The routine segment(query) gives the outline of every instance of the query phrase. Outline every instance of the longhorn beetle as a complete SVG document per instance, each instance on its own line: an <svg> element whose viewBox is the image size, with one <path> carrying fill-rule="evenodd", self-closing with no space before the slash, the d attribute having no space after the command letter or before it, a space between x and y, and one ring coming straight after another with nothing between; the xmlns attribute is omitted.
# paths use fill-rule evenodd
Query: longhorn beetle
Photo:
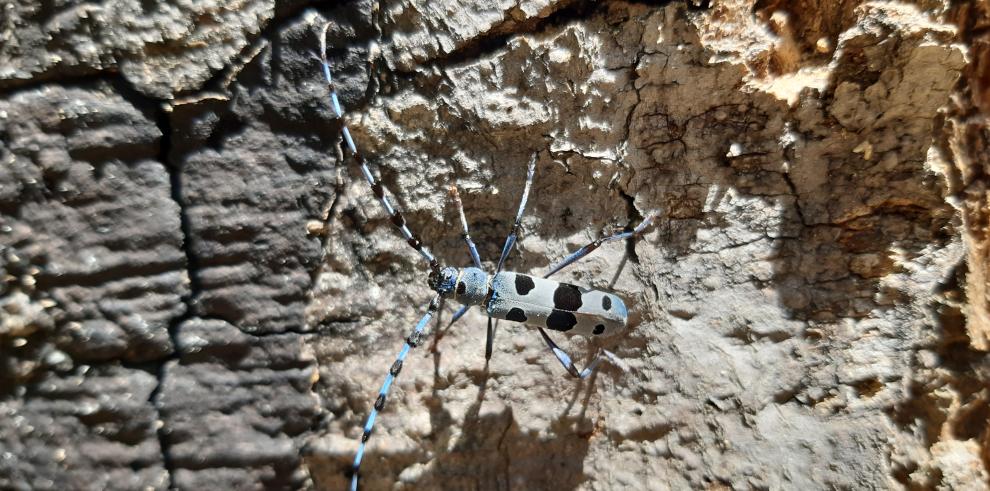
<svg viewBox="0 0 990 491"><path fill-rule="evenodd" d="M456 322L473 306L482 306L488 319L485 353L486 362L491 358L494 337L493 318L523 323L535 327L548 347L571 376L586 379L605 358L620 366L622 362L608 351L601 348L592 362L582 370L578 370L569 356L552 341L545 329L587 336L610 336L624 331L629 317L623 299L611 293L580 287L547 279L551 275L587 256L604 243L639 237L657 215L651 213L633 230L597 239L575 251L553 266L541 278L502 270L515 242L534 176L537 156L534 152L529 164L526 181L514 223L502 249L494 274L485 271L476 247L469 234L468 225L456 187L450 187L450 194L457 207L463 231L461 235L469 251L474 266L461 268L443 267L408 227L403 215L390 201L381 182L375 178L357 147L343 118L343 109L334 85L326 52L327 24L323 27L319 57L328 87L331 107L340 124L340 129L347 151L357 163L375 195L408 244L420 254L430 267L427 283L435 293L425 313L405 342L388 372L363 428L361 440L352 465L351 490L356 491L362 459L378 413L383 410L389 390L400 372L404 361L410 350L422 343L426 326L441 307L443 300L450 298L464 305L452 316L448 326Z"/></svg>

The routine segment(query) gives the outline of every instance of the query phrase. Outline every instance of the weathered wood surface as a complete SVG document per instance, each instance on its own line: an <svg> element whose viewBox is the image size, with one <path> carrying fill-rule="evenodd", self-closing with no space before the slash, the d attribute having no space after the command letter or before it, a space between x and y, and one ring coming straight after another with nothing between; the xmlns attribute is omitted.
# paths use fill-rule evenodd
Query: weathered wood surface
<svg viewBox="0 0 990 491"><path fill-rule="evenodd" d="M431 250L454 266L469 262L445 193L457 182L483 259L495 261L510 224L530 154L539 152L536 182L510 269L536 274L577 246L659 209L659 224L635 244L606 246L560 278L621 294L635 312L630 334L604 343L631 366L626 374L609 365L585 383L568 378L533 330L502 324L491 365L484 367L484 319L476 312L411 356L378 426L363 469L365 489L943 488L985 490L990 466L990 292L990 132L990 34L987 2L584 2L580 1L460 2L149 2L117 0L106 2L13 2L0 19L0 489L341 489L365 414L397 348L429 298L424 267L395 233L354 166L342 162L315 50L321 26L330 21L330 55L355 136ZM560 340L580 361L589 359L594 346L582 339Z"/></svg>

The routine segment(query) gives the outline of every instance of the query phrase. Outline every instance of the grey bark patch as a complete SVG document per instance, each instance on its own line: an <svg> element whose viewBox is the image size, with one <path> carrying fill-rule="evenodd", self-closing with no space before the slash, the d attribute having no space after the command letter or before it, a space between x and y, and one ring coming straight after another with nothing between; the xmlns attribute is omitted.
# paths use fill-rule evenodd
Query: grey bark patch
<svg viewBox="0 0 990 491"><path fill-rule="evenodd" d="M253 479L278 487L295 488L303 485L305 477L299 473L301 438L309 433L312 421L321 411L318 398L310 390L316 368L315 361L303 348L303 337L295 333L274 334L261 337L250 335L223 321L193 319L180 325L177 335L181 349L178 359L168 363L166 379L156 401L165 424L171 431L167 432L174 466L185 470L175 475L176 486L191 489L195 484L228 482L215 473L224 469L239 469L233 473L228 470L226 478L241 482ZM261 385L219 393L212 387L216 380L240 381L252 378ZM209 421L210 427L224 435L223 442L237 441L236 453L228 445L219 445L214 433L202 431L203 421ZM268 462L270 470L254 469L251 462ZM262 366L266 369L249 376L255 366ZM268 406L277 400L277 407Z"/></svg>

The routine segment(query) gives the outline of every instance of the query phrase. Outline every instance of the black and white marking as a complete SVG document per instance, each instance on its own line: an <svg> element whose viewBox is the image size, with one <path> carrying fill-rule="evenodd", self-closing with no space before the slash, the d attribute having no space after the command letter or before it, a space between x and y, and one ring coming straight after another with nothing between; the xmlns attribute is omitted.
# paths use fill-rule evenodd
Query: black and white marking
<svg viewBox="0 0 990 491"><path fill-rule="evenodd" d="M590 336L599 336L616 334L624 329L627 321L627 312L624 302L618 297L610 293L582 288L574 285L512 272L503 272L495 275L492 281L492 297L486 306L488 315L497 318L520 322L570 334ZM523 316L527 320L518 320Z"/></svg>

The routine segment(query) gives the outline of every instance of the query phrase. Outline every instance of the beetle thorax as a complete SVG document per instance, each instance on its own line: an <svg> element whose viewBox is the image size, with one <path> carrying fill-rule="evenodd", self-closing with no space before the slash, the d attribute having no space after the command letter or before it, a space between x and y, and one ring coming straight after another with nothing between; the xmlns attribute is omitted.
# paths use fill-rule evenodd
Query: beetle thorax
<svg viewBox="0 0 990 491"><path fill-rule="evenodd" d="M484 271L475 267L466 267L468 268L458 269L450 297L454 300L465 305L482 305L489 293L490 287L489 275Z"/></svg>

